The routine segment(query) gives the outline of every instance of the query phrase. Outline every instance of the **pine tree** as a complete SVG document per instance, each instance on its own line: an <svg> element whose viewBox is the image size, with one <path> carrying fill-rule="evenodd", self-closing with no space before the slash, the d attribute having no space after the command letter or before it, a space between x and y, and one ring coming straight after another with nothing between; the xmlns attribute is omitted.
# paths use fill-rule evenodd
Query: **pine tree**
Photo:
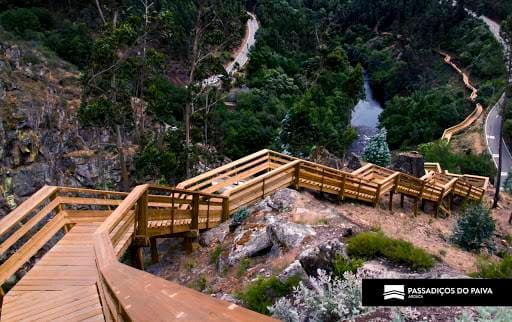
<svg viewBox="0 0 512 322"><path fill-rule="evenodd" d="M388 144L387 143L387 132L385 128L383 128L376 135L371 137L365 149L362 157L365 161L373 163L377 165L385 167L389 165L391 160L391 156Z"/></svg>

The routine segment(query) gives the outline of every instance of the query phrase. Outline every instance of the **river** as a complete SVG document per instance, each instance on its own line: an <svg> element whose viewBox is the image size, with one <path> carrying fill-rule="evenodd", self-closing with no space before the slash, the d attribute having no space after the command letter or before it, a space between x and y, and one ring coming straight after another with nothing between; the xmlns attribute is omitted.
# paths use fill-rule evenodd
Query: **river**
<svg viewBox="0 0 512 322"><path fill-rule="evenodd" d="M349 149L349 152L353 152L357 154L362 154L362 153L370 136L377 134L379 122L379 116L383 110L382 105L373 97L373 92L370 86L368 75L365 72L364 82L365 98L359 101L352 113L351 123L352 127L356 129L359 137L353 142Z"/></svg>

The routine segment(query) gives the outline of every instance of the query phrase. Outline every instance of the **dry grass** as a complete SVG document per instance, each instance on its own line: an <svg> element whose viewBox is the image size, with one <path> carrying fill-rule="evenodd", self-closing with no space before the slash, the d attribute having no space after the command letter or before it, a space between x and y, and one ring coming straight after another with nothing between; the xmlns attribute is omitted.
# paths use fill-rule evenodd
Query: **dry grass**
<svg viewBox="0 0 512 322"><path fill-rule="evenodd" d="M295 213L292 218L293 223L308 225L322 225L330 223L329 222L329 218L325 215L327 214L315 213L308 212L304 213Z"/></svg>

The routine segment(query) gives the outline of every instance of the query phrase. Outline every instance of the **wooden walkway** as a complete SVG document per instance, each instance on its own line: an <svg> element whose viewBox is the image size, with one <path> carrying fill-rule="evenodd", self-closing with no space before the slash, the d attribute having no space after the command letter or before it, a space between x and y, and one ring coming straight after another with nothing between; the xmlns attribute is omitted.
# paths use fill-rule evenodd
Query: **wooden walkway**
<svg viewBox="0 0 512 322"><path fill-rule="evenodd" d="M471 92L469 99L471 102L475 103L475 108L462 122L444 130L442 138L449 142L454 135L462 131L472 125L482 114L484 110L482 105L476 101L478 96L478 91L471 83L468 75L459 68L456 64L452 62L452 57L446 53L442 52L438 53L444 57L445 64L446 63L449 65L458 73L462 76L464 84Z"/></svg>
<svg viewBox="0 0 512 322"><path fill-rule="evenodd" d="M34 257L45 246L50 249L32 268L3 298L1 321L49 321L60 320L75 321L94 320L117 321L172 321L176 320L197 321L270 321L270 318L162 279L118 262L130 247L137 266L143 269L142 247L150 247L153 260L158 260L156 238L183 236L188 245L204 230L217 226L237 210L286 187L302 188L334 195L340 200L351 199L378 206L385 195L389 195L391 209L394 194L412 198L415 202L414 214L418 212L418 203L433 202L436 212L449 214L453 199L458 197L468 201L481 201L488 184L488 178L453 174L443 171L438 164L426 164L426 176L417 178L369 164L353 172L342 171L268 150L263 150L180 183L176 188L147 185L137 186L129 193L60 187L45 186L8 215L0 220L0 255L7 259L0 264L0 285L4 283L29 262L34 262Z"/></svg>

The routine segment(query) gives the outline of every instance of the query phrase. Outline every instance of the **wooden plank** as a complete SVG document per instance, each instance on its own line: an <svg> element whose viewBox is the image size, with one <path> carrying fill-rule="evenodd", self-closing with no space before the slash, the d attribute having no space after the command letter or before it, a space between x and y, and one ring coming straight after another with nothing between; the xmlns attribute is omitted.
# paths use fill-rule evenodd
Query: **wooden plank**
<svg viewBox="0 0 512 322"><path fill-rule="evenodd" d="M58 191L58 187L50 186L44 186L34 194L28 199L7 215L0 220L0 237L4 235L8 231L12 228L18 223L29 213L38 207L39 205Z"/></svg>
<svg viewBox="0 0 512 322"><path fill-rule="evenodd" d="M47 205L18 229L8 238L0 245L0 255L4 254L7 250L38 223L59 205L60 201L56 198Z"/></svg>

